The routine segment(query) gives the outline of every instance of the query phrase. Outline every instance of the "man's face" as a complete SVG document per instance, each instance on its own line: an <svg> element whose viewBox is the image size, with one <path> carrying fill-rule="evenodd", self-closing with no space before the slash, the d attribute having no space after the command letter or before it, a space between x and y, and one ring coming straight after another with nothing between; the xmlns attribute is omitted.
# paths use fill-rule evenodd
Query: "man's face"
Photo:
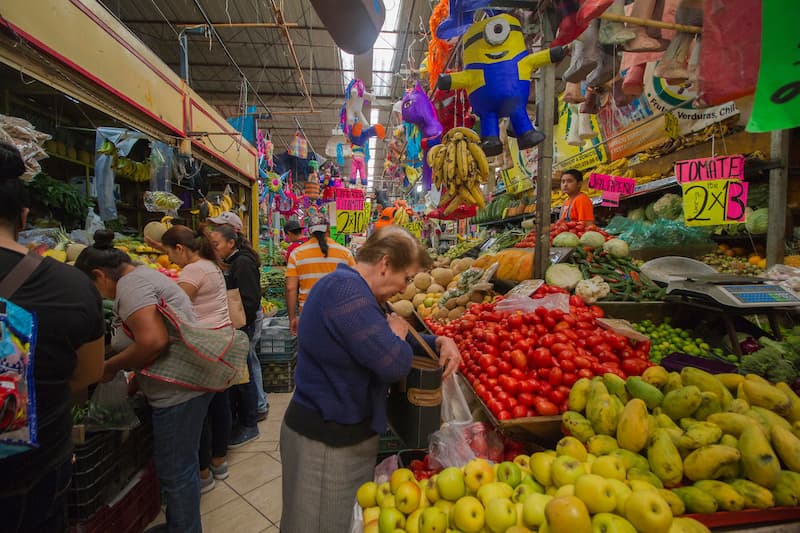
<svg viewBox="0 0 800 533"><path fill-rule="evenodd" d="M580 192L581 188L581 182L577 181L574 175L565 173L561 178L561 191L569 196L572 196Z"/></svg>

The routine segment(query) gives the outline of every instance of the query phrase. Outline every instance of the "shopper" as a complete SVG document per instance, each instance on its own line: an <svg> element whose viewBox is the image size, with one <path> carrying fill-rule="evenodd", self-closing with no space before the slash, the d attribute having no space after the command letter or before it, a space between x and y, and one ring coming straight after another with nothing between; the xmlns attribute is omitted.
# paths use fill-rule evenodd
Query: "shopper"
<svg viewBox="0 0 800 533"><path fill-rule="evenodd" d="M285 240L290 243L286 251L286 257L288 258L295 249L307 241L307 239L302 235L303 227L297 220L288 220L284 226Z"/></svg>
<svg viewBox="0 0 800 533"><path fill-rule="evenodd" d="M231 323L229 312L225 279L217 263L217 258L212 244L203 229L195 231L186 226L176 225L165 232L161 242L171 261L182 268L177 282L191 300L197 322L212 327L224 327ZM228 443L231 436L232 418L228 389L215 393L210 403L201 436L199 452L200 476L200 494L208 492L214 488L215 479L223 480L228 477L228 468L226 460Z"/></svg>
<svg viewBox="0 0 800 533"><path fill-rule="evenodd" d="M409 324L396 314L386 315L383 305L391 296L404 289L421 267L426 267L430 261L427 253L411 234L401 227L394 225L374 232L358 251L358 263L353 267L343 264L316 284L310 293L300 320L300 335L295 378L296 388L281 428L280 448L283 474L282 483L283 502L281 528L282 533L348 532L357 487L372 479L378 449L378 435L387 428L386 399L389 384L407 375L411 368L412 348L406 340ZM454 340L444 337L425 337L426 341L438 350L446 378L458 368L461 358Z"/></svg>
<svg viewBox="0 0 800 533"><path fill-rule="evenodd" d="M313 238L304 244L295 249L289 257L285 274L286 280L286 301L291 333L297 336L298 312L302 310L305 301L312 287L324 276L334 271L340 263L355 266L355 261L350 250L330 239L328 224L324 217L318 216L312 219L309 228L309 232Z"/></svg>
<svg viewBox="0 0 800 533"><path fill-rule="evenodd" d="M34 450L0 459L0 513L3 531L18 532L60 532L65 530L66 498L72 472L72 425L70 392L84 391L89 384L96 383L103 376L104 326L101 299L97 289L77 270L52 259L44 259L8 300L37 315L38 334L34 360L36 411L39 447ZM18 177L24 173L25 166L19 151L12 145L0 142L0 277L2 281L28 252L27 247L17 244L18 232L25 226L30 205L26 187Z"/></svg>
<svg viewBox="0 0 800 533"><path fill-rule="evenodd" d="M182 312L190 321L195 319L192 303L186 293L172 280L155 270L144 266L134 266L129 255L113 247L114 232L101 229L94 234L94 244L81 252L74 265L93 280L94 284L103 296L114 300L114 311L130 334L118 330L112 339L112 348L116 354L105 362L103 381L109 381L121 370L137 370L147 367L162 354L170 342L164 321L156 305L163 300L170 306ZM202 427L213 394L193 390L147 377L137 372L136 381L152 408L154 455L156 470L166 503L166 525L162 530L172 533L192 533L201 532L198 452Z"/></svg>
<svg viewBox="0 0 800 533"><path fill-rule="evenodd" d="M247 384L232 387L238 394L237 421L229 443L229 448L237 448L258 437L259 403L259 389L264 390L260 365L256 350L261 328L258 318L260 313L260 263L258 255L241 234L241 220L234 213L227 213L232 216L208 219L217 225L211 226L209 236L218 256L227 266L225 276L228 289L239 289L247 323L242 329L250 339L250 348L248 356L248 369L251 377ZM268 404L265 397L264 419L268 411ZM238 225L238 232L234 224Z"/></svg>
<svg viewBox="0 0 800 533"><path fill-rule="evenodd" d="M579 222L594 222L593 204L591 200L586 194L581 191L583 180L583 174L578 170L574 169L570 169L563 172L561 178L561 191L569 197L561 209L560 220Z"/></svg>

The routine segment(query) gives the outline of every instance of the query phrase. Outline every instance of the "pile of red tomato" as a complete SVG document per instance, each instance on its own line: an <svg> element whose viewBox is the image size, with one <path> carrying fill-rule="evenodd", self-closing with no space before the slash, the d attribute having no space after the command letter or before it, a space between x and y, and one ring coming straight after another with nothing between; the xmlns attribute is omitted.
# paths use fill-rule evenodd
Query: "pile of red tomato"
<svg viewBox="0 0 800 533"><path fill-rule="evenodd" d="M462 317L445 324L430 321L429 326L436 334L452 337L459 346L463 361L460 370L484 403L499 420L544 415L556 415L565 411L570 388L578 378L614 373L624 379L631 375L640 375L652 364L648 359L650 341L634 343L628 338L600 326L596 320L605 315L599 307L585 305L579 296L570 296L570 313L541 307L530 313L498 311L494 303L472 304ZM559 288L544 285L532 298L563 291Z"/></svg>
<svg viewBox="0 0 800 533"><path fill-rule="evenodd" d="M605 240L609 240L613 237L605 231L591 223L559 220L550 226L550 239L551 243L556 236L564 232L569 232L573 233L580 238L588 231L594 231L599 233L604 236Z"/></svg>

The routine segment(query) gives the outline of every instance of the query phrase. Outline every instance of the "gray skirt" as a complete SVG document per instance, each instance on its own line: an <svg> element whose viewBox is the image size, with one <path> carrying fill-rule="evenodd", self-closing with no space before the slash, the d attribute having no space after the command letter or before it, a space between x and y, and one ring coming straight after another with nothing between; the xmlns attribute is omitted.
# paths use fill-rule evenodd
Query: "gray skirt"
<svg viewBox="0 0 800 533"><path fill-rule="evenodd" d="M336 448L300 435L283 422L280 435L280 449L282 468L282 511L280 529L281 533L348 533L350 529L356 492L360 485L373 479L379 439L378 435L354 446Z"/></svg>

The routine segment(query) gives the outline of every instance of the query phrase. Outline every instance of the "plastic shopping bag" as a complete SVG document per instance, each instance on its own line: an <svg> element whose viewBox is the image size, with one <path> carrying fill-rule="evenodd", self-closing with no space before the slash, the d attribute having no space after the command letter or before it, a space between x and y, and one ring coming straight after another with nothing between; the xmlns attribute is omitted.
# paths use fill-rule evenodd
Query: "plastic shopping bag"
<svg viewBox="0 0 800 533"><path fill-rule="evenodd" d="M84 422L89 430L129 430L138 426L140 422L133 408L128 395L128 384L125 372L120 371L111 382L98 384L89 402L88 412Z"/></svg>

